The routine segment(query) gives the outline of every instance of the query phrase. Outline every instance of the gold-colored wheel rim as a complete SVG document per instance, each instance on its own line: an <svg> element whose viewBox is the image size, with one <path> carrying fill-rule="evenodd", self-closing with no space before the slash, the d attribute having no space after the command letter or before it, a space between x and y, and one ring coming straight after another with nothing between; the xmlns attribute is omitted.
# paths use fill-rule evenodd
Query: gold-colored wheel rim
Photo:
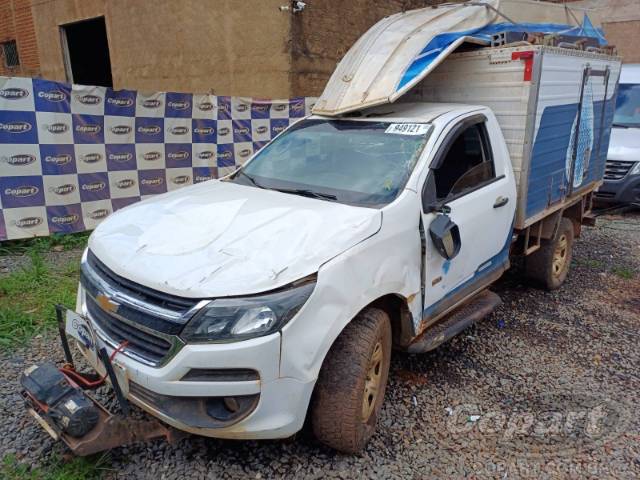
<svg viewBox="0 0 640 480"><path fill-rule="evenodd" d="M552 264L554 277L560 275L564 268L567 260L568 246L568 241L567 237L564 233L560 238L557 245L553 255L553 260Z"/></svg>
<svg viewBox="0 0 640 480"><path fill-rule="evenodd" d="M383 357L383 352L382 343L378 342L375 346L370 360L365 383L362 412L364 422L367 422L374 410L380 389L381 384Z"/></svg>

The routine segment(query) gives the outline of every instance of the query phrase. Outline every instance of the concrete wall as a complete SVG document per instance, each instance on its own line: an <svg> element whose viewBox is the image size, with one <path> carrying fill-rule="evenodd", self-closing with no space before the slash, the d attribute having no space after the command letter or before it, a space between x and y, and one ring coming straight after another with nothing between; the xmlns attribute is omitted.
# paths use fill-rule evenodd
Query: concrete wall
<svg viewBox="0 0 640 480"><path fill-rule="evenodd" d="M319 96L330 75L339 61L355 41L371 26L384 17L405 10L412 9L443 2L445 0L388 0L382 1L360 0L311 0L308 7L303 12L292 16L291 38L292 60L291 90L294 95Z"/></svg>
<svg viewBox="0 0 640 480"><path fill-rule="evenodd" d="M166 90L196 92L210 92L228 95L259 95L267 97L286 97L289 93L289 79L290 59L288 43L290 32L290 14L278 10L284 0L266 0L243 2L228 0L135 0L55 0L47 2L33 2L33 13L40 53L42 76L49 79L66 80L59 29L61 25L99 16L105 17L109 46L114 87L144 90Z"/></svg>
<svg viewBox="0 0 640 480"><path fill-rule="evenodd" d="M0 0L0 42L5 42L15 40L17 45L20 63L18 67L7 68L5 62L5 58L0 58L0 75L11 76L39 76L40 71L39 58L31 11L31 0Z"/></svg>

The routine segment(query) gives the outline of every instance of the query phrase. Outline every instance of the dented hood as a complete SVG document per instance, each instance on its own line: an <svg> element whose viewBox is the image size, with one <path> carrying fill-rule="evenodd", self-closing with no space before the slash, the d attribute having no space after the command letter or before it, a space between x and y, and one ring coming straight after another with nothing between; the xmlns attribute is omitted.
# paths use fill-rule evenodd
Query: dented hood
<svg viewBox="0 0 640 480"><path fill-rule="evenodd" d="M250 294L274 289L313 273L325 262L377 232L381 224L380 210L356 207L215 180L199 184L144 201L117 212L101 223L90 237L89 248L110 269L129 280L166 293L193 298L203 298Z"/></svg>
<svg viewBox="0 0 640 480"><path fill-rule="evenodd" d="M495 20L500 0L481 0L469 3L448 4L404 12L387 17L377 23L358 39L338 65L314 108L313 113L327 115L336 115L363 108L393 102L421 80L464 41L477 41L465 34L471 35Z"/></svg>

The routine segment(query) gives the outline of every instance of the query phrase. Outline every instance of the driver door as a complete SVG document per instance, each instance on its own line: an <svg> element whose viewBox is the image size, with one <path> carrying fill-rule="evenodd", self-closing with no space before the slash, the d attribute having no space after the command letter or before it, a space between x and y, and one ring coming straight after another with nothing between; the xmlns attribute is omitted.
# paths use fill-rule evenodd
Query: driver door
<svg viewBox="0 0 640 480"><path fill-rule="evenodd" d="M432 162L423 190L423 202L422 217L425 241L424 276L424 319L428 321L447 311L452 306L485 287L499 277L508 265L508 254L511 241L516 202L516 189L507 151L502 140L502 134L495 119L476 114L458 121L449 128ZM436 218L446 214L459 231L455 238L461 243L453 258L447 259L435 247L429 227ZM492 147L490 138L496 138L497 148Z"/></svg>

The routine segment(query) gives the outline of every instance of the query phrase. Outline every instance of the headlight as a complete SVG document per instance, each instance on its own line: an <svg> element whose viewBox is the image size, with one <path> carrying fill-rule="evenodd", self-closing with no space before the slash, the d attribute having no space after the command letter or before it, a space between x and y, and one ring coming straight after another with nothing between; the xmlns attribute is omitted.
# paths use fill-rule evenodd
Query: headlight
<svg viewBox="0 0 640 480"><path fill-rule="evenodd" d="M200 311L194 317L185 327L181 335L184 340L191 343L202 342L234 341L267 335L280 329L299 311L311 294L315 286L315 275L294 283L284 289L267 294L238 298L225 298L213 300Z"/></svg>
<svg viewBox="0 0 640 480"><path fill-rule="evenodd" d="M640 174L640 162L636 162L635 164L630 171L630 175L635 175Z"/></svg>

